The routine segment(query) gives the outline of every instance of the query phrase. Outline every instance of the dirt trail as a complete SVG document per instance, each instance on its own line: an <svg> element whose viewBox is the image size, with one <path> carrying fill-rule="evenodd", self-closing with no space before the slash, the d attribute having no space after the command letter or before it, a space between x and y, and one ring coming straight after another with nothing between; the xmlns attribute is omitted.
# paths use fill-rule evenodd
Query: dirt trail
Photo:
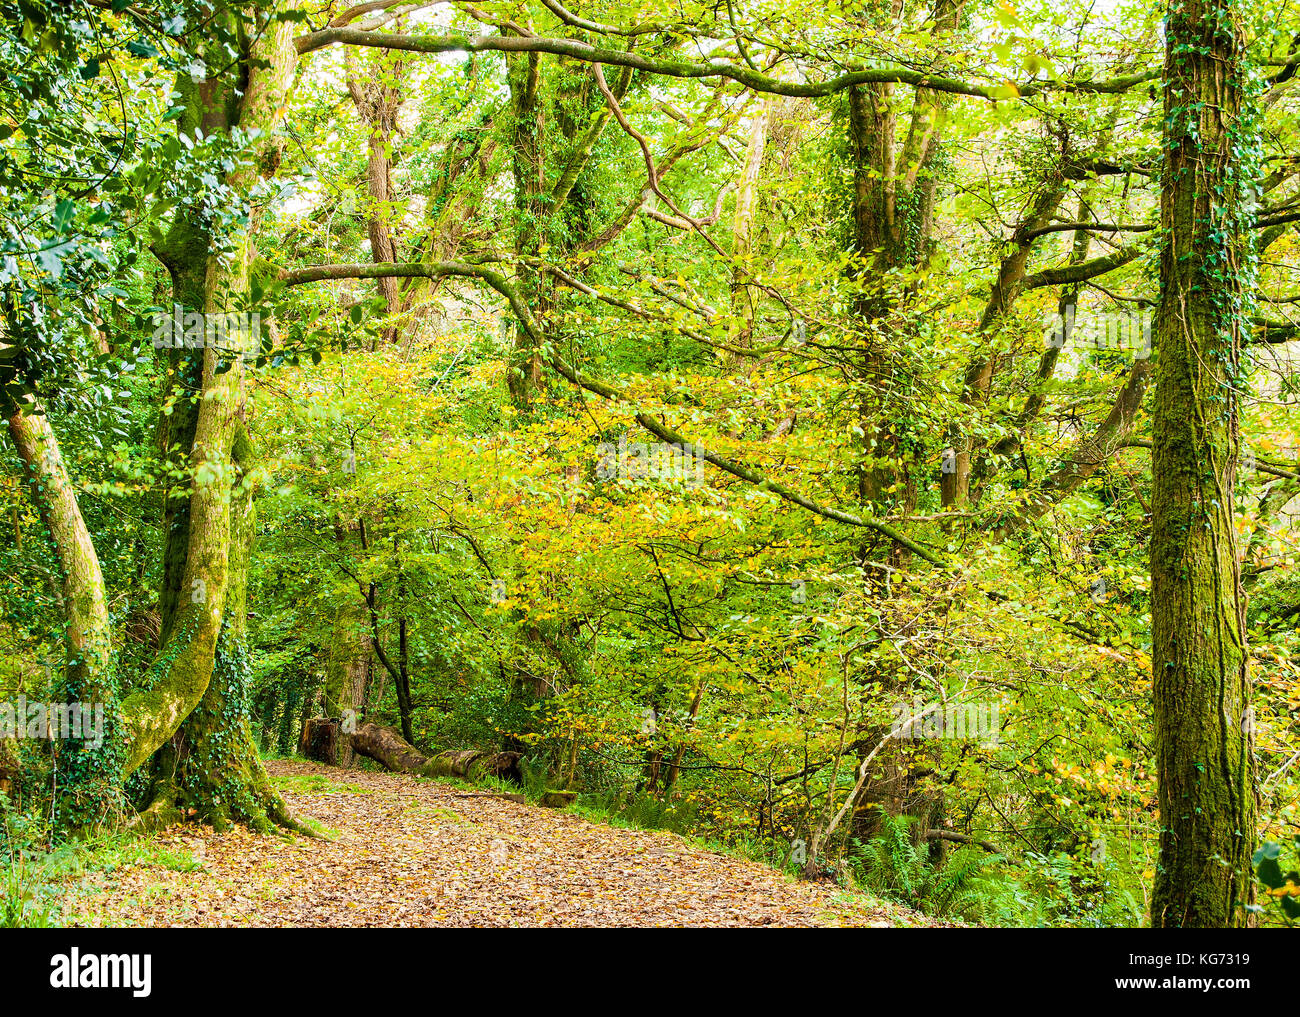
<svg viewBox="0 0 1300 1017"><path fill-rule="evenodd" d="M921 915L824 885L792 882L768 867L704 851L671 834L603 826L559 811L515 803L461 787L400 775L341 770L299 762L272 762L269 767L295 814L316 820L339 834L335 841L260 837L241 830L203 836L191 829L159 834L158 848L171 857L85 876L73 909L85 925L202 926L893 926L929 924Z"/></svg>

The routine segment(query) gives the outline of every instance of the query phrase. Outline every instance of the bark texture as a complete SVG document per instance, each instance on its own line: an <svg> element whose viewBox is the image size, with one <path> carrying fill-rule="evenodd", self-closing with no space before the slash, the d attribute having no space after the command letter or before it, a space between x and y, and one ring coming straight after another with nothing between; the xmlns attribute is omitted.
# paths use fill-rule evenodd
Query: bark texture
<svg viewBox="0 0 1300 1017"><path fill-rule="evenodd" d="M1151 905L1152 924L1159 927L1225 927L1247 925L1254 883L1250 860L1256 833L1257 802L1248 656L1245 644L1245 596L1241 588L1233 513L1238 444L1237 386L1243 310L1251 253L1244 214L1247 185L1239 160L1253 145L1244 92L1245 45L1237 0L1172 0L1166 20L1164 171L1162 177L1161 295L1155 328L1158 357L1154 426L1151 560L1155 734L1161 831L1159 859Z"/></svg>
<svg viewBox="0 0 1300 1017"><path fill-rule="evenodd" d="M163 598L165 643L152 681L123 704L130 738L126 772L135 770L162 748L152 767L154 799L145 822L170 818L190 807L219 827L236 818L256 827L293 824L269 782L256 751L249 724L245 583L253 529L253 486L247 477L253 451L243 423L244 381L240 360L223 362L218 350L203 349L191 439L185 423L175 437L182 448L189 446L190 488L187 504L171 513L165 537L168 580ZM246 193L259 176L275 173L281 153L273 132L283 113L296 62L291 21L267 20L245 54L246 80L234 69L215 79L179 85L189 93L182 131L201 125L206 135L238 128L259 131L257 158L231 172L226 182L236 193ZM193 300L206 312L224 313L246 309L256 213L246 227L221 238L207 236L196 210L185 210L160 256L172 272L178 299ZM210 66L230 66L227 59Z"/></svg>
<svg viewBox="0 0 1300 1017"><path fill-rule="evenodd" d="M53 544L59 566L64 616L65 666L61 696L65 701L103 707L103 744L95 746L82 739L70 740L60 754L59 810L61 822L82 825L104 821L121 806L121 739L109 617L102 570L49 418L36 406L31 413L12 406L7 428L24 470L30 495Z"/></svg>

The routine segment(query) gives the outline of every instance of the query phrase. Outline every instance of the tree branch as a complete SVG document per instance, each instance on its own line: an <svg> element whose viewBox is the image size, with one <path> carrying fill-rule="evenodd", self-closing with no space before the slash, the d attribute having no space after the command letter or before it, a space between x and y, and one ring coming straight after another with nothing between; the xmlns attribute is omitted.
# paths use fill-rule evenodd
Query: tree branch
<svg viewBox="0 0 1300 1017"><path fill-rule="evenodd" d="M567 58L622 67L678 78L726 78L757 92L795 97L825 97L857 85L873 83L901 83L945 93L997 100L1040 95L1055 91L1090 93L1116 93L1156 79L1160 71L1152 70L1101 81L1039 82L985 86L909 68L873 68L850 71L822 81L801 82L781 80L744 66L717 60L701 63L653 57L644 54L598 47L576 39L543 37L446 35L432 36L381 33L330 27L300 37L294 42L300 55L338 43L427 53L464 52L515 52L546 53Z"/></svg>
<svg viewBox="0 0 1300 1017"><path fill-rule="evenodd" d="M344 278L379 278L388 276L441 278L455 276L479 279L505 297L530 338L540 346L546 346L545 338L535 323L527 306L503 274L483 266L456 262L432 262L428 263L333 264L281 270L279 279L289 285ZM689 441L651 416L638 410L633 417L644 428L665 442L692 447L701 458L724 471L822 517L849 525L871 529L892 540L934 565L947 566L947 562L891 525L869 516L861 516L823 505L775 481ZM624 395L615 387L580 372L553 352L549 362L551 367L575 386L615 402L626 402Z"/></svg>

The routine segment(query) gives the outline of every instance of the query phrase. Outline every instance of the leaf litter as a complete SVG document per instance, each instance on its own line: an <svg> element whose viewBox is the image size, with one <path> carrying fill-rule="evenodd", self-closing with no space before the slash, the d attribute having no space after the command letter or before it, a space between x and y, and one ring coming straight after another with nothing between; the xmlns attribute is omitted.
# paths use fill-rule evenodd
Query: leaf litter
<svg viewBox="0 0 1300 1017"><path fill-rule="evenodd" d="M896 927L949 924L830 884L797 881L768 866L705 850L672 833L608 826L557 810L522 804L488 793L467 795L461 786L399 774L337 769L299 761L271 761L267 766L296 817L314 820L329 838L260 836L238 826L221 835L206 826L176 827L152 836L169 855L187 853L193 864L174 866L145 861L95 875L78 886L76 925L174 927L553 927L557 926L816 927Z"/></svg>

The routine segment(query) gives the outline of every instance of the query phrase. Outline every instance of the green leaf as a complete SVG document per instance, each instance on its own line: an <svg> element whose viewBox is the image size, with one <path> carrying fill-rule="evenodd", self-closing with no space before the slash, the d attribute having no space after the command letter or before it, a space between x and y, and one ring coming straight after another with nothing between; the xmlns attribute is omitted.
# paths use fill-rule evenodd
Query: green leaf
<svg viewBox="0 0 1300 1017"><path fill-rule="evenodd" d="M1285 879L1275 858L1265 858L1256 866L1259 880L1271 889L1276 889L1284 885Z"/></svg>
<svg viewBox="0 0 1300 1017"><path fill-rule="evenodd" d="M53 221L54 228L61 233L66 232L68 226L72 221L76 212L76 204L67 198L56 204Z"/></svg>

